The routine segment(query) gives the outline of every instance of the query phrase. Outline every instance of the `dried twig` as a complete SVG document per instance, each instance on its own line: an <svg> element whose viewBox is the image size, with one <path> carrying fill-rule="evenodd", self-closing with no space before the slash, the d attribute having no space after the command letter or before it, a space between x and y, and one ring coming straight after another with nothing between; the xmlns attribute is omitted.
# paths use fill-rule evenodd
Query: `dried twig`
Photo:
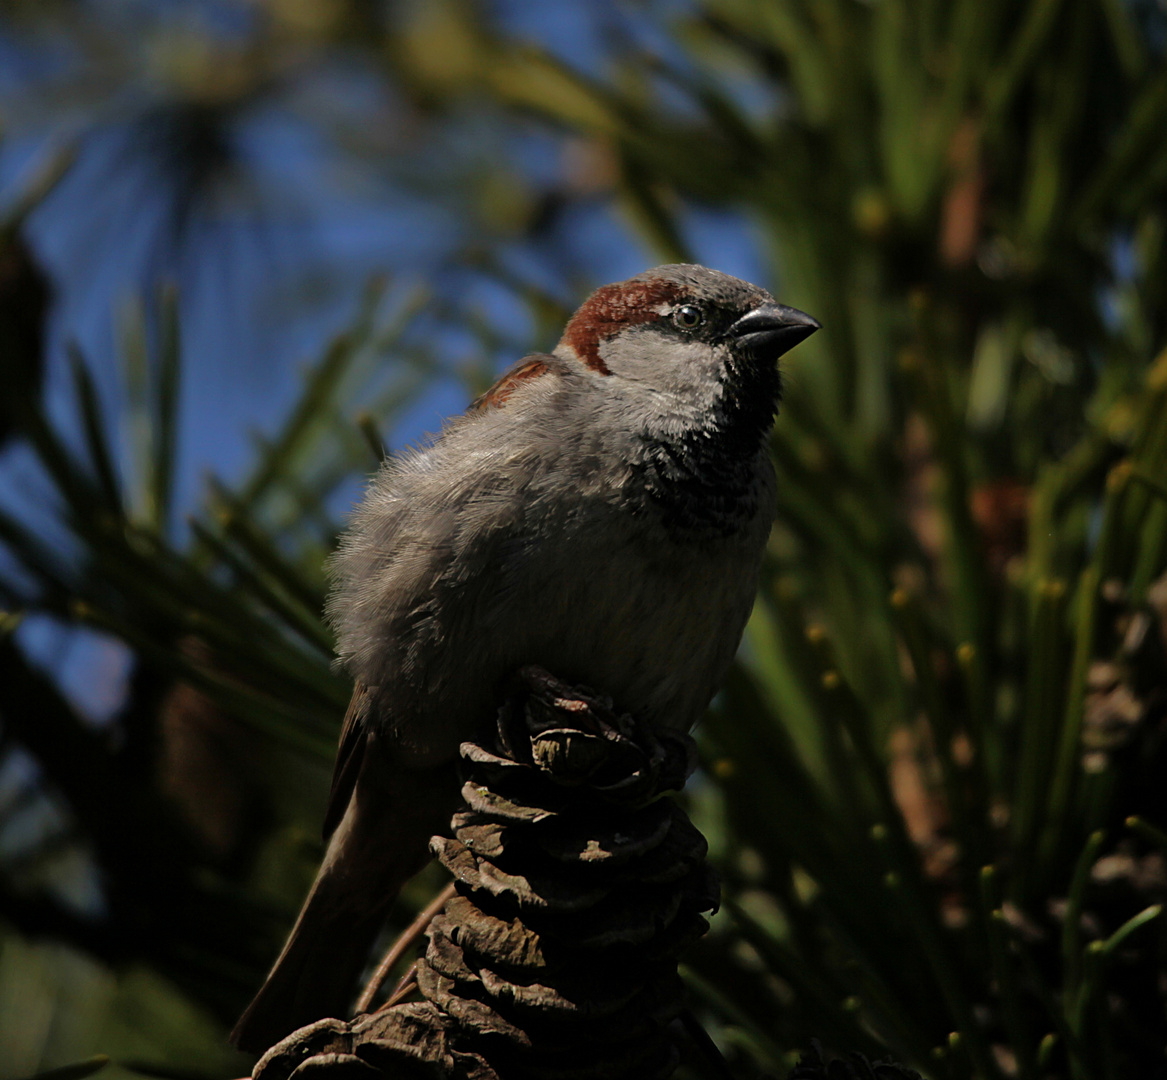
<svg viewBox="0 0 1167 1080"><path fill-rule="evenodd" d="M391 971L407 950L424 932L434 917L441 911L445 904L455 893L455 883L451 882L442 890L393 943L364 988L355 1006L355 1011L358 1015L368 1011L375 997Z"/></svg>

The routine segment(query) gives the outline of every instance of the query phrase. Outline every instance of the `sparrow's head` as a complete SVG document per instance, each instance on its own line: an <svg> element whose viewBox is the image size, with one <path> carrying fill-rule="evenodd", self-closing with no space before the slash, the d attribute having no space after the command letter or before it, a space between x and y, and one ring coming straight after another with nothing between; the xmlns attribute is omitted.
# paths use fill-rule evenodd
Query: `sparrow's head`
<svg viewBox="0 0 1167 1080"><path fill-rule="evenodd" d="M718 386L733 392L777 394L777 359L820 327L817 321L804 313L779 304L765 290L737 278L698 265L675 264L656 267L626 281L596 289L569 321L556 353L578 361L597 374L642 383L656 391L688 396L703 387Z"/></svg>

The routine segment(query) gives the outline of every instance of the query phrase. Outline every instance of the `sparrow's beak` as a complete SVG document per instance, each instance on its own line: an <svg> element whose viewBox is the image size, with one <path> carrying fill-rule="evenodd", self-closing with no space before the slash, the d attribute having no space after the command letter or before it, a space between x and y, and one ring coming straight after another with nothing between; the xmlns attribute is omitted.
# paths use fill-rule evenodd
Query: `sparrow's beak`
<svg viewBox="0 0 1167 1080"><path fill-rule="evenodd" d="M734 345L756 356L776 359L804 340L822 326L817 320L799 310L775 303L765 303L747 313L729 327L727 335Z"/></svg>

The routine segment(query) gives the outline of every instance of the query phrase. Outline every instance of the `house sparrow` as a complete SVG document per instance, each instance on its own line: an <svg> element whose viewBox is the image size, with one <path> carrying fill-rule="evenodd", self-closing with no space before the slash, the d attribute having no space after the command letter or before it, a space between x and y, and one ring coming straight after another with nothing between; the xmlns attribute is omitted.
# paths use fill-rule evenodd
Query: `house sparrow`
<svg viewBox="0 0 1167 1080"><path fill-rule="evenodd" d="M700 265L667 265L595 291L571 318L554 352L524 358L431 442L387 461L374 478L331 562L333 590L327 607L341 658L357 684L343 726L325 828L329 842L321 869L279 959L232 1035L240 1048L262 1050L298 1027L344 1010L387 910L404 882L424 865L431 835L445 830L460 798L455 766L459 746L492 719L508 676L528 664L609 694L622 708L660 727L688 728L701 716L731 661L750 612L774 507L774 476L766 444L781 392L777 358L820 327L811 316L781 305L756 286Z"/></svg>

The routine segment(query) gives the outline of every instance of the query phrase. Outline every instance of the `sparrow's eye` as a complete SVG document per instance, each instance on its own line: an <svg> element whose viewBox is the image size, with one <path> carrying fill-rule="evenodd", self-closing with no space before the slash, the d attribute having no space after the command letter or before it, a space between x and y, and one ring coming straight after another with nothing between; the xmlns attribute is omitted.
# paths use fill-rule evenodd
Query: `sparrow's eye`
<svg viewBox="0 0 1167 1080"><path fill-rule="evenodd" d="M704 320L704 315L701 309L694 305L683 305L676 310L673 315L674 322L683 329L690 330L700 326Z"/></svg>

